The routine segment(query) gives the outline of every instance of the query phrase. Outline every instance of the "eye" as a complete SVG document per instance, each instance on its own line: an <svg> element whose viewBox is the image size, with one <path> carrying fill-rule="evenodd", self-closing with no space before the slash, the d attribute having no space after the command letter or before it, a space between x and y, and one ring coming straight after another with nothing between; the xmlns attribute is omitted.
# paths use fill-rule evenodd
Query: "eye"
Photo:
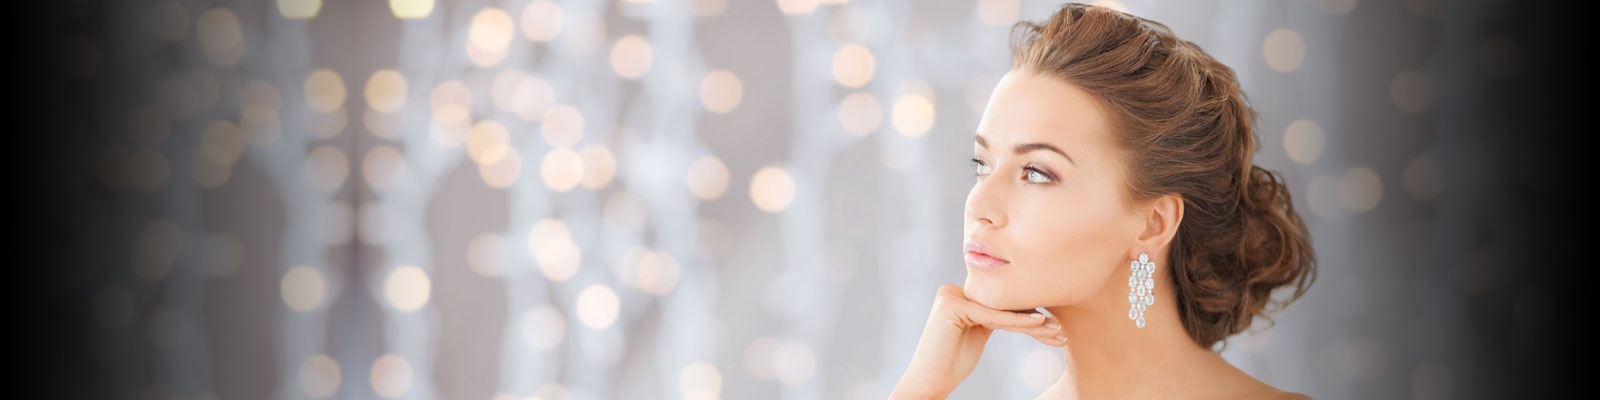
<svg viewBox="0 0 1600 400"><path fill-rule="evenodd" d="M993 172L993 168L985 164L982 160L973 157L972 161L975 171L975 175L980 177L989 175Z"/></svg>
<svg viewBox="0 0 1600 400"><path fill-rule="evenodd" d="M1028 183L1049 183L1053 181L1053 178L1047 174L1033 167L1025 167L1026 172L1024 178Z"/></svg>

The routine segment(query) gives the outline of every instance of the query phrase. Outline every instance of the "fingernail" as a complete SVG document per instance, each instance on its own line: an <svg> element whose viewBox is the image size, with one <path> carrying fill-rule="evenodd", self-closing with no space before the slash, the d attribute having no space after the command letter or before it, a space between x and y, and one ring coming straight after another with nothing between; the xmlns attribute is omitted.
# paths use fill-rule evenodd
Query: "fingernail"
<svg viewBox="0 0 1600 400"><path fill-rule="evenodd" d="M1043 319L1046 317L1042 314L1038 313L1035 313L1031 314L1031 316L1036 319Z"/></svg>
<svg viewBox="0 0 1600 400"><path fill-rule="evenodd" d="M1063 335L1058 335L1057 338L1059 340L1064 342L1068 339Z"/></svg>
<svg viewBox="0 0 1600 400"><path fill-rule="evenodd" d="M1045 326L1051 329L1060 329L1060 325L1054 322L1047 322Z"/></svg>

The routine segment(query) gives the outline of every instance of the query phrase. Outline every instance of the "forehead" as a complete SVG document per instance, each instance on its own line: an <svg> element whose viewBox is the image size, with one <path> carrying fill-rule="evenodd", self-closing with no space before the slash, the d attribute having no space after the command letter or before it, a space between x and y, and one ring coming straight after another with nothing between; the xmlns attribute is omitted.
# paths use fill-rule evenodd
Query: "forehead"
<svg viewBox="0 0 1600 400"><path fill-rule="evenodd" d="M1002 77L992 94L979 124L978 131L993 146L998 143L1046 142L1067 147L1081 148L1100 146L1108 143L1108 120L1090 93L1059 79L1024 70L1012 70Z"/></svg>

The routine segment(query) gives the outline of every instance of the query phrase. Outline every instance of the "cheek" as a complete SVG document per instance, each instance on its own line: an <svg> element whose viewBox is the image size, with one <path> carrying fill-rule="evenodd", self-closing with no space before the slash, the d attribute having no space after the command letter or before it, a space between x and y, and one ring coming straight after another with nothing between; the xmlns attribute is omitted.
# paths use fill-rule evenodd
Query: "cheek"
<svg viewBox="0 0 1600 400"><path fill-rule="evenodd" d="M1043 304L1063 305L1081 302L1098 292L1110 278L1128 242L1116 213L1109 207L1056 207L1035 210L1036 218L1017 219L1011 236L1019 248L1017 286L1025 288Z"/></svg>

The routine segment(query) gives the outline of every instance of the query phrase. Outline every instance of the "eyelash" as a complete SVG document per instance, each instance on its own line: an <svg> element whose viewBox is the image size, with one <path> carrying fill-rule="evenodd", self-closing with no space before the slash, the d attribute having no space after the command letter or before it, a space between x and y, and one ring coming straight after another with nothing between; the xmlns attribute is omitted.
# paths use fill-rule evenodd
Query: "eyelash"
<svg viewBox="0 0 1600 400"><path fill-rule="evenodd" d="M1042 182L1027 181L1031 184L1041 184L1054 183L1056 180L1053 175L1038 168L1031 165L1025 165L1023 169L1027 172L1024 175L1025 181L1029 173L1036 173L1043 177L1044 181ZM976 169L980 171L988 165L978 158L972 158L971 161ZM976 176L980 178L988 174L983 172L975 172ZM992 170L987 173L992 173Z"/></svg>

